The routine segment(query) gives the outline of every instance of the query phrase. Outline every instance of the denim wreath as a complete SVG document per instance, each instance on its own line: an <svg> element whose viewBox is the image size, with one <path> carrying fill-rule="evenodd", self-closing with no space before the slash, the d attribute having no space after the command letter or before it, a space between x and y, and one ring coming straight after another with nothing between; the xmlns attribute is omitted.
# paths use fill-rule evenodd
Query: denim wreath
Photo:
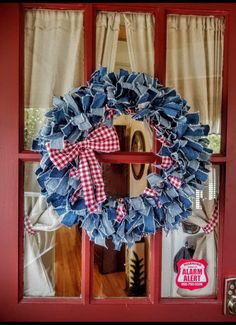
<svg viewBox="0 0 236 325"><path fill-rule="evenodd" d="M46 113L47 122L39 132L38 136L33 140L32 149L42 155L39 168L36 170L37 180L41 188L41 192L62 218L62 224L71 227L78 224L87 232L91 240L99 245L106 246L106 238L112 238L116 251L121 248L122 242L130 247L143 236L153 234L161 227L167 231L176 228L180 221L189 217L192 212L192 204L190 197L194 195L196 189L202 190L207 180L212 150L208 148L209 141L206 137L209 132L209 126L201 124L199 113L189 113L189 107L186 101L177 94L175 89L166 87L160 84L158 80L144 73L129 73L125 70L121 69L118 75L113 72L108 73L106 68L102 67L93 73L88 84L71 90L62 97L53 97L53 108ZM161 173L152 173L147 176L150 187L137 197L125 197L119 200L108 195L103 202L99 203L100 211L92 214L85 204L83 191L80 191L76 201L72 203L71 198L80 185L80 177L69 177L71 169L79 166L80 158L75 158L60 170L52 163L47 149L47 145L56 150L62 150L65 142L73 144L86 140L89 135L101 125L112 128L112 115L131 114L133 119L141 121L148 121L156 137L161 143L161 148L157 155L162 158L161 164L157 166Z"/></svg>

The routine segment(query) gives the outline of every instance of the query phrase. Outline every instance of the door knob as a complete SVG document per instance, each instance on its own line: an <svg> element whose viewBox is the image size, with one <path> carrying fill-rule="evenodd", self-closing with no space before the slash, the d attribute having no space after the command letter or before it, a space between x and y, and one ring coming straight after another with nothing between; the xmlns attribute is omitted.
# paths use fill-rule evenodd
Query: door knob
<svg viewBox="0 0 236 325"><path fill-rule="evenodd" d="M224 314L229 315L236 315L236 278L229 278L225 280L225 294L224 301Z"/></svg>

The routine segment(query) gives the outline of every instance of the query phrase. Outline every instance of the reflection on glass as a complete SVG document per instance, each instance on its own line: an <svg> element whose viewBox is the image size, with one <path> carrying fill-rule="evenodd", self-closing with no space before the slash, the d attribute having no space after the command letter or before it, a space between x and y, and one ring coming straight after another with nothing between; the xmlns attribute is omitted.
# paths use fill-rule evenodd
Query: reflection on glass
<svg viewBox="0 0 236 325"><path fill-rule="evenodd" d="M170 87L174 87L181 96L186 99L192 111L200 112L202 124L210 124L210 145L216 154L220 152L221 118L222 90L223 55L224 31L224 17L184 15L174 15L172 14L167 16L167 43L166 78L166 85Z"/></svg>
<svg viewBox="0 0 236 325"><path fill-rule="evenodd" d="M53 96L62 96L73 87L77 87L83 83L83 62L84 58L83 49L83 11L34 9L25 11L24 48L24 104L25 110L24 114L25 126L25 137L24 139L25 149L31 149L32 138L37 135L38 131L43 124L45 119L44 114L52 105L52 100ZM69 65L64 63L69 61Z"/></svg>
<svg viewBox="0 0 236 325"><path fill-rule="evenodd" d="M113 243L109 240L106 242L108 249L102 247L94 244L94 258L93 281L93 295L95 298L114 297L141 297L147 295L149 286L148 280L149 260L149 248L150 238L147 236L137 243L129 250L124 244L120 251L115 251ZM127 196L131 197L140 195L144 190L147 185L146 175L150 172L150 165L145 165L145 171L142 178L138 181L133 177L131 165L126 164L102 164L103 176L106 194L112 195L117 198L121 198Z"/></svg>
<svg viewBox="0 0 236 325"><path fill-rule="evenodd" d="M102 163L102 175L105 187L105 191L107 195L113 196L117 198L121 198L126 196L133 197L137 196L143 193L144 189L148 186L147 175L152 172L151 164L144 164L144 172L142 177L138 181L135 177L132 169L131 164L118 164Z"/></svg>
<svg viewBox="0 0 236 325"><path fill-rule="evenodd" d="M144 152L145 150L145 141L143 133L140 131L135 131L132 137L131 142L131 151L138 152ZM144 172L145 166L144 164L132 164L132 172L135 179L138 180L142 178Z"/></svg>
<svg viewBox="0 0 236 325"><path fill-rule="evenodd" d="M131 115L123 115L119 116L115 116L113 120L113 124L115 127L119 137L121 147L121 151L148 152L152 151L153 145L153 133L147 121L138 121L133 119Z"/></svg>
<svg viewBox="0 0 236 325"><path fill-rule="evenodd" d="M217 199L219 195L220 167L213 165L209 174L209 178L203 191L196 191L196 194L192 201L193 203L193 210L192 215L179 226L177 230L171 231L167 235L163 230L162 245L162 297L178 298L185 297L200 297L216 295L217 270L218 224L214 225L213 229L210 233L206 233L203 228L207 226L213 218L219 218L218 211L217 212L218 204ZM208 279L209 279L207 286L203 288L192 290L180 288L176 285L176 280L178 268L177 263L182 259L203 259L208 263L207 270Z"/></svg>
<svg viewBox="0 0 236 325"><path fill-rule="evenodd" d="M81 293L81 231L75 226L71 229L66 228L60 224L60 218L52 208L48 206L45 199L40 193L34 172L37 168L37 163L25 163L24 196L25 227L24 232L24 296L29 297L47 297L51 296L72 297L79 297Z"/></svg>
<svg viewBox="0 0 236 325"><path fill-rule="evenodd" d="M108 249L102 247L94 244L94 259L93 282L93 294L95 298L116 297L140 297L147 296L148 292L148 274L149 252L149 237L145 237L134 245L129 250L124 244L120 251L115 251L113 245L110 240L106 242Z"/></svg>

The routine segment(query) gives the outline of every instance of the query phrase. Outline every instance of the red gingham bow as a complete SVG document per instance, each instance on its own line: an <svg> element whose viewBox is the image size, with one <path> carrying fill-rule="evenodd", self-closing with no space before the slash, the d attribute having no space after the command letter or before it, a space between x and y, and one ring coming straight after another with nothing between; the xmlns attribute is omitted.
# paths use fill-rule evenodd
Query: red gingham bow
<svg viewBox="0 0 236 325"><path fill-rule="evenodd" d="M120 148L118 136L114 128L110 128L106 126L101 127L96 129L83 141L71 144L67 141L64 142L64 149L51 149L49 143L45 144L51 160L58 170L60 170L66 166L70 162L79 156L79 165L78 169L74 167L70 170L69 175L71 177L80 177L81 185L73 194L71 200L73 205L79 196L80 189L82 188L84 197L85 204L91 214L99 209L97 202L103 202L106 198L104 188L104 184L101 173L101 169L93 151L104 152L109 152L118 151ZM94 184L96 188L96 199L94 192Z"/></svg>
<svg viewBox="0 0 236 325"><path fill-rule="evenodd" d="M124 203L124 200L123 199L119 199L118 201L118 205L116 211L116 220L120 223L125 217L127 213Z"/></svg>
<svg viewBox="0 0 236 325"><path fill-rule="evenodd" d="M213 212L212 216L209 220L207 224L203 229L206 234L207 234L211 233L214 229L218 222L218 217L219 213L218 208L218 200L217 202Z"/></svg>

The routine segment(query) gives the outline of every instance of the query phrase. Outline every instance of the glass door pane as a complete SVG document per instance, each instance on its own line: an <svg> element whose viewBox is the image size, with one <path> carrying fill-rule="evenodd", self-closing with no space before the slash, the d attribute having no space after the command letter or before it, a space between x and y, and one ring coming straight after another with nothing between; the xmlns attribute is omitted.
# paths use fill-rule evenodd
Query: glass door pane
<svg viewBox="0 0 236 325"><path fill-rule="evenodd" d="M224 38L224 17L184 15L177 15L171 14L167 16L167 40L166 75L166 85L170 87L174 87L181 96L186 99L191 108L190 111L199 111L202 123L211 125L209 134L210 146L216 154L220 152L221 124L222 86Z"/></svg>
<svg viewBox="0 0 236 325"><path fill-rule="evenodd" d="M126 245L122 245L120 251L115 250L111 238L106 241L107 248L98 245L94 245L93 278L93 295L95 298L122 297L140 297L147 296L149 291L149 281L150 245L150 236L145 236L129 249ZM142 194L147 185L147 175L150 171L151 166L144 163L144 172L139 180L135 179L131 165L125 164L103 164L102 167L106 194L117 198L134 197Z"/></svg>
<svg viewBox="0 0 236 325"><path fill-rule="evenodd" d="M162 242L162 297L174 298L215 296L217 288L218 238L219 211L217 198L219 197L220 171L220 167L216 165L211 168L207 183L203 191L196 190L196 196L192 199L193 207L193 211L191 216L182 222L178 229L171 231L167 234L163 231ZM181 284L176 282L180 280L181 271L178 263L181 259L190 260L203 260L208 264L206 269L208 280L200 278L200 272L204 277L203 271L196 270L194 266L188 270L183 271L185 276L181 278ZM198 288L202 281L208 285ZM189 287L186 290L185 286Z"/></svg>
<svg viewBox="0 0 236 325"><path fill-rule="evenodd" d="M36 178L35 171L38 167L38 163L25 163L24 174L24 235L24 289L23 296L28 297L81 297L81 239L82 235L81 230L77 224L70 229L60 224L61 218L47 202L45 198L41 193Z"/></svg>
<svg viewBox="0 0 236 325"><path fill-rule="evenodd" d="M84 54L83 11L34 9L25 11L24 50L24 117L24 126L25 136L24 141L25 149L31 149L32 141L45 121L44 115L53 105L53 96L62 96L71 89L79 86L83 84Z"/></svg>
<svg viewBox="0 0 236 325"><path fill-rule="evenodd" d="M154 75L154 35L155 23L154 16L148 13L102 12L98 12L96 19L96 67L102 66L107 67L108 71L119 74L120 69L137 72L143 72ZM131 248L123 245L120 251L115 251L111 240L107 240L106 244L108 249L94 244L93 294L94 298L115 297L127 297L131 296L140 297L148 295L149 285L148 281L149 263L149 247L150 237L145 237ZM135 197L142 193L147 185L146 175L151 172L151 166L146 164L103 164L102 168L106 194L117 198L130 197ZM120 141L121 151L148 152L152 151L153 145L153 134L148 124L134 120L129 116L122 115L114 118L113 123L119 136Z"/></svg>
<svg viewBox="0 0 236 325"><path fill-rule="evenodd" d="M114 72L118 73L121 68L129 71L140 72L144 72L151 75L154 75L154 38L155 20L154 15L148 13L102 12L98 12L96 19L96 67L102 66L107 67L109 72Z"/></svg>

